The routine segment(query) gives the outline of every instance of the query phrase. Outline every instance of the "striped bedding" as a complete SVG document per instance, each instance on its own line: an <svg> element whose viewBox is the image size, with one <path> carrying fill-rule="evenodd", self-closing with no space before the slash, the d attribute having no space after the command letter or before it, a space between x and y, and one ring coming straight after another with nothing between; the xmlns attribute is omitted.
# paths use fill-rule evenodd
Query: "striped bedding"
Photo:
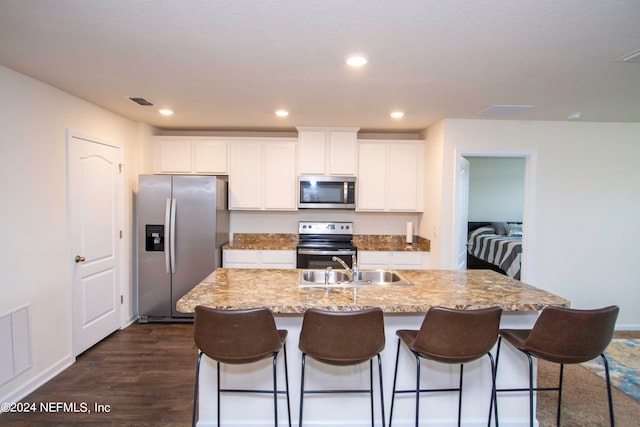
<svg viewBox="0 0 640 427"><path fill-rule="evenodd" d="M496 234L492 226L481 227L471 232L469 236L468 247L468 252L472 255L480 259L497 266L510 277L520 280L522 247L522 236L511 237Z"/></svg>

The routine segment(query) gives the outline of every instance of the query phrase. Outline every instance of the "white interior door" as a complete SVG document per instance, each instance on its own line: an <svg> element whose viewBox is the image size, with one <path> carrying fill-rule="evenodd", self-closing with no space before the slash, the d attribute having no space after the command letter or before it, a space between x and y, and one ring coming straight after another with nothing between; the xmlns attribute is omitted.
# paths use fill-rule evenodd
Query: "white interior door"
<svg viewBox="0 0 640 427"><path fill-rule="evenodd" d="M69 132L67 136L68 199L70 236L70 261L72 273L72 344L75 357L120 327L121 263L120 231L121 227L121 181L119 176L120 148L74 132Z"/></svg>
<svg viewBox="0 0 640 427"><path fill-rule="evenodd" d="M468 218L469 188L469 179L470 163L465 157L459 157L457 164L456 187L455 227L457 228L455 235L456 237L455 249L456 257L456 269L464 271L467 267L467 236L468 232L467 228Z"/></svg>

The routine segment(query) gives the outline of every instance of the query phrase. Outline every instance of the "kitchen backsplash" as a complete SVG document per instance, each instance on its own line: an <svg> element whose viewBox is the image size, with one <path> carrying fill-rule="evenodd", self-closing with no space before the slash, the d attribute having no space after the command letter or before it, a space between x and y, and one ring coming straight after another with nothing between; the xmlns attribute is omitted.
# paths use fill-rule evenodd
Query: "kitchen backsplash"
<svg viewBox="0 0 640 427"><path fill-rule="evenodd" d="M354 223L354 234L381 235L404 235L406 231L406 222L411 221L414 225L414 234L419 235L418 225L422 214L416 213L370 213L350 211L346 212L326 210L318 211L307 210L294 212L232 211L230 217L230 233L287 233L298 234L298 221L349 221Z"/></svg>

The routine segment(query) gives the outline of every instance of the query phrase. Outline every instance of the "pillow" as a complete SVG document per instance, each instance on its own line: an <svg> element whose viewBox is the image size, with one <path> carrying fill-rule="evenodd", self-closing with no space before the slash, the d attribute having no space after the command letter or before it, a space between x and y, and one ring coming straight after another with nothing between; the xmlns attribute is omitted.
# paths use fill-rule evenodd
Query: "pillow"
<svg viewBox="0 0 640 427"><path fill-rule="evenodd" d="M506 222L493 222L492 224L495 234L500 235L507 235L508 233L508 226Z"/></svg>
<svg viewBox="0 0 640 427"><path fill-rule="evenodd" d="M523 234L522 229L522 225L520 224L507 224L506 229L507 229L507 233L506 235L510 237L522 237Z"/></svg>

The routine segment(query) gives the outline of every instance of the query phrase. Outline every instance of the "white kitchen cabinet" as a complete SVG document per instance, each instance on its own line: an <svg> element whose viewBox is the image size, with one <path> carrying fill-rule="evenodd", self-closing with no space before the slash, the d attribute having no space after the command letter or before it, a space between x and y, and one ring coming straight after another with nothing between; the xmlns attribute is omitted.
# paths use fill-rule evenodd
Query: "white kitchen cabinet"
<svg viewBox="0 0 640 427"><path fill-rule="evenodd" d="M252 250L230 249L225 249L223 252L223 268L257 268L280 269L291 269L296 268L296 250Z"/></svg>
<svg viewBox="0 0 640 427"><path fill-rule="evenodd" d="M296 210L296 174L295 163L296 149L295 142L276 140L249 140L230 142L229 189L229 209L234 210Z"/></svg>
<svg viewBox="0 0 640 427"><path fill-rule="evenodd" d="M227 173L227 142L210 138L190 137L154 137L154 173L159 174L208 174L215 175Z"/></svg>
<svg viewBox="0 0 640 427"><path fill-rule="evenodd" d="M422 141L411 142L403 141L369 141L361 140L358 144L358 183L356 208L360 211L370 211L419 212L423 211L424 171L424 145Z"/></svg>
<svg viewBox="0 0 640 427"><path fill-rule="evenodd" d="M429 252L407 251L358 251L358 264L361 269L396 269L400 270L425 269L429 268Z"/></svg>
<svg viewBox="0 0 640 427"><path fill-rule="evenodd" d="M227 142L221 141L194 141L192 144L193 153L192 166L194 173L201 174L206 174L210 173L215 174L227 174Z"/></svg>
<svg viewBox="0 0 640 427"><path fill-rule="evenodd" d="M298 173L303 174L328 175L341 175L352 176L357 174L357 132L360 128L305 128L299 127L298 158Z"/></svg>

